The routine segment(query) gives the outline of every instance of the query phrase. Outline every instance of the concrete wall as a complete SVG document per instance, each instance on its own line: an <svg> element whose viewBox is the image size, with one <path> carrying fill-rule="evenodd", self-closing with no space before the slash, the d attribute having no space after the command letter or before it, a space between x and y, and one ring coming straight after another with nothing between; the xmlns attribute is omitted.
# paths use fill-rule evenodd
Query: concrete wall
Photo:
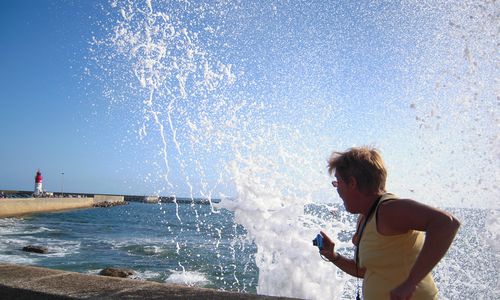
<svg viewBox="0 0 500 300"><path fill-rule="evenodd" d="M286 299L275 297L222 291L211 289L157 283L155 282L90 275L36 267L6 264L0 264L0 299L5 300L11 299L22 300L38 300L43 299L47 300L72 299L191 299L237 300Z"/></svg>
<svg viewBox="0 0 500 300"><path fill-rule="evenodd" d="M157 196L145 196L144 198L144 202L147 203L158 203L159 201L159 197Z"/></svg>
<svg viewBox="0 0 500 300"><path fill-rule="evenodd" d="M124 202L124 196L112 195L99 195L95 194L93 198L94 198L94 203L111 202L113 203Z"/></svg>
<svg viewBox="0 0 500 300"><path fill-rule="evenodd" d="M92 207L95 199L88 197L90 198L10 198L0 199L0 217L12 217L35 213L58 211Z"/></svg>

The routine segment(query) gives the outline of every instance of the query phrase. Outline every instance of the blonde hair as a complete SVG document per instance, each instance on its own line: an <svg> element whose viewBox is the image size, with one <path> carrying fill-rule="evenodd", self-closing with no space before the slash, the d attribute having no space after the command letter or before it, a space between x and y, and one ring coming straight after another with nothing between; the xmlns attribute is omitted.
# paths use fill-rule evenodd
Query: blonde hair
<svg viewBox="0 0 500 300"><path fill-rule="evenodd" d="M350 177L355 177L359 190L365 192L370 192L381 193L385 192L385 186L387 175L387 171L382 158L378 150L374 148L365 146L363 147L353 147L344 152L333 152L328 160L328 171L331 176L336 171L343 181L347 182Z"/></svg>

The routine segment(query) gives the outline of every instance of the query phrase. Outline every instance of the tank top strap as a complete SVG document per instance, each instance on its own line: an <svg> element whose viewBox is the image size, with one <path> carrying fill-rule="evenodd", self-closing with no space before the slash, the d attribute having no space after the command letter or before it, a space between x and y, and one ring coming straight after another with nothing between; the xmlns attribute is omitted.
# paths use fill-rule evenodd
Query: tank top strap
<svg viewBox="0 0 500 300"><path fill-rule="evenodd" d="M386 193L384 194L383 194L379 202L379 206L380 204L380 203L387 200L398 199L399 197L394 194L390 193Z"/></svg>
<svg viewBox="0 0 500 300"><path fill-rule="evenodd" d="M388 200L400 199L394 194L390 193L386 193L382 195L379 201L375 210L373 218L370 221L370 222L374 220L377 225L378 219L378 210L381 203Z"/></svg>

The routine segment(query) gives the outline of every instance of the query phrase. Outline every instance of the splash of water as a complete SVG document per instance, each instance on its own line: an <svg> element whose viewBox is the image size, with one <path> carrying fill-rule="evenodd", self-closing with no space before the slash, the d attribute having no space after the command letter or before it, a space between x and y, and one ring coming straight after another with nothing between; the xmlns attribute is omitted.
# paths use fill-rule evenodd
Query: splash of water
<svg viewBox="0 0 500 300"><path fill-rule="evenodd" d="M158 194L185 194L207 198L224 198L220 206L234 211L236 222L244 226L249 240L257 245L256 263L259 268L258 293L316 299L342 297L353 285L344 274L332 273L330 265L322 264L309 242L321 227L339 238L339 248L349 249L349 239L340 238L350 227L352 220L342 214L332 219L304 212L310 203L323 203L334 196L325 173L325 160L332 148L339 150L358 144L373 144L382 149L390 169L389 184L391 190L436 205L497 208L498 178L492 165L498 165L498 87L496 58L497 30L497 6L487 1L449 1L439 6L433 1L404 1L400 3L333 4L299 1L292 3L228 2L180 1L111 1L112 23L106 26L108 36L94 40L96 60L107 79L106 93L114 104L123 107L143 142L154 150L147 159L157 174L148 177Z"/></svg>

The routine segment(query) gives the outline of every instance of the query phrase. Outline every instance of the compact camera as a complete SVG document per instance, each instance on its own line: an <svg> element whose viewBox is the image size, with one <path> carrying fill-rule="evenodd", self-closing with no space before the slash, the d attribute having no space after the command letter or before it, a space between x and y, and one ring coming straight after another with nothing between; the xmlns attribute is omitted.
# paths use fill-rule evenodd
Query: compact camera
<svg viewBox="0 0 500 300"><path fill-rule="evenodd" d="M319 249L320 250L324 249L323 248L323 238L321 234L317 234L316 238L311 242L313 242L313 246L317 246Z"/></svg>

